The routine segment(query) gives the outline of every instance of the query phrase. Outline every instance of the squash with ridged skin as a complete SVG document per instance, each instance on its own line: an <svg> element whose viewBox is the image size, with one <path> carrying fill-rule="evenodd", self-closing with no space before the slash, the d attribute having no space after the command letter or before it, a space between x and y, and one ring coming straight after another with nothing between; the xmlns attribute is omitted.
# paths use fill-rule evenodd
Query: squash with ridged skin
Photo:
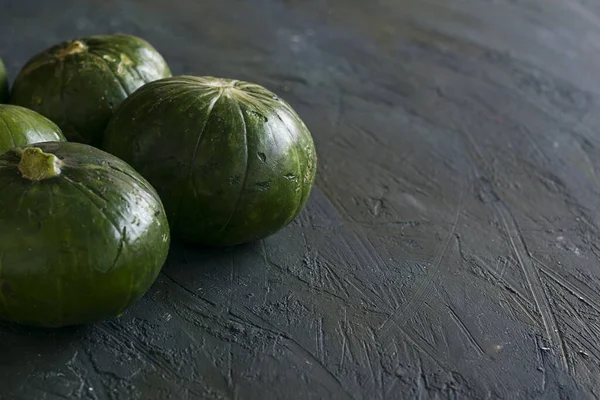
<svg viewBox="0 0 600 400"><path fill-rule="evenodd" d="M0 104L0 155L12 148L41 142L66 141L59 127L51 121L39 114L31 110L19 106Z"/></svg>
<svg viewBox="0 0 600 400"><path fill-rule="evenodd" d="M104 149L127 161L151 182L163 199L173 234L188 242L224 246L253 241L272 234L288 224L299 214L307 200L315 178L317 159L312 137L308 129L290 105L270 91L256 84L228 79L183 76L164 79L150 83L139 89L122 104L111 121L105 134Z"/></svg>
<svg viewBox="0 0 600 400"><path fill-rule="evenodd" d="M0 256L0 319L33 326L54 327L91 323L120 314L147 291L155 280L166 258L170 240L169 227L161 201L152 186L124 162L100 150L84 144L63 142L37 144L33 147L15 148L0 156Z"/></svg>
<svg viewBox="0 0 600 400"><path fill-rule="evenodd" d="M95 145L99 144L106 126L114 111L128 95L144 84L171 75L170 71L164 59L149 43L138 37L119 34L88 37L61 43L48 49L33 57L22 69L15 80L11 94L11 103L32 109L52 120L60 127L68 140Z"/></svg>
<svg viewBox="0 0 600 400"><path fill-rule="evenodd" d="M0 58L0 103L5 103L9 101L9 86L5 68L3 61Z"/></svg>

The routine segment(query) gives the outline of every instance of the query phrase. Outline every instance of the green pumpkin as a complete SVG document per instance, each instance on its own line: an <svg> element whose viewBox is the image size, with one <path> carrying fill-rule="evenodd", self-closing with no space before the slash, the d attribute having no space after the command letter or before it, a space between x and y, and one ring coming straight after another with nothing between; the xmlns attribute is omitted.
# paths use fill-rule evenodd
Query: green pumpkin
<svg viewBox="0 0 600 400"><path fill-rule="evenodd" d="M9 86L5 68L3 61L0 58L0 103L5 103L9 101Z"/></svg>
<svg viewBox="0 0 600 400"><path fill-rule="evenodd" d="M31 110L19 106L0 104L0 155L12 148L41 142L66 141L59 127L51 121L39 114Z"/></svg>
<svg viewBox="0 0 600 400"><path fill-rule="evenodd" d="M33 147L11 149L0 157L0 272L0 319L33 326L56 327L90 323L120 314L147 291L155 280L166 258L170 240L168 224L162 203L154 189L126 163L100 150L84 144L63 142L37 144Z"/></svg>
<svg viewBox="0 0 600 400"><path fill-rule="evenodd" d="M14 83L11 95L11 103L19 105L35 110L58 124L68 140L95 145L100 144L104 130L114 111L127 96L144 84L171 75L169 68L161 55L146 41L130 35L105 35L84 38L59 44L33 57L20 72Z"/></svg>
<svg viewBox="0 0 600 400"><path fill-rule="evenodd" d="M145 85L123 103L111 121L105 135L104 149L124 159L150 181L163 199L173 234L188 242L212 245L232 245L256 240L274 233L292 221L306 204L315 176L317 159L312 138L304 123L286 102L259 85L240 81L207 77L194 77L185 76L164 79Z"/></svg>

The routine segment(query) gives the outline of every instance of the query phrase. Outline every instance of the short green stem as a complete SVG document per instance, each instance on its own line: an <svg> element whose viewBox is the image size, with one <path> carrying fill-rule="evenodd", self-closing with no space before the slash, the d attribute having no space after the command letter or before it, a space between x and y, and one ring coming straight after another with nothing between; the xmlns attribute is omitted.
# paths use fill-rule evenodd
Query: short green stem
<svg viewBox="0 0 600 400"><path fill-rule="evenodd" d="M80 40L75 40L71 42L70 42L68 46L67 46L63 49L59 50L56 54L56 57L60 58L73 54L81 53L87 50L89 48L88 47L85 43Z"/></svg>
<svg viewBox="0 0 600 400"><path fill-rule="evenodd" d="M19 152L21 159L18 166L23 178L33 181L39 181L56 177L60 175L61 171L62 161L53 154L45 153L39 148L35 147L28 147Z"/></svg>

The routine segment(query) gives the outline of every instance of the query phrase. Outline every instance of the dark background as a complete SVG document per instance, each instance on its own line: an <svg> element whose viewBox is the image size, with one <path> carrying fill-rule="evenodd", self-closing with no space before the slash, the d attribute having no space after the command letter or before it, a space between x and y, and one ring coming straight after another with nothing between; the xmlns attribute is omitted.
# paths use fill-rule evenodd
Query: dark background
<svg viewBox="0 0 600 400"><path fill-rule="evenodd" d="M30 56L61 40L99 33L125 32L142 36L162 52L175 74L213 75L254 81L280 94L292 104L312 131L320 157L317 182L304 213L287 228L266 240L232 249L210 250L176 246L154 288L123 317L85 328L41 331L0 324L0 399L289 399L504 398L583 399L600 397L600 295L598 195L600 140L600 3L589 0L382 0L124 1L0 1L0 50L12 77Z"/></svg>

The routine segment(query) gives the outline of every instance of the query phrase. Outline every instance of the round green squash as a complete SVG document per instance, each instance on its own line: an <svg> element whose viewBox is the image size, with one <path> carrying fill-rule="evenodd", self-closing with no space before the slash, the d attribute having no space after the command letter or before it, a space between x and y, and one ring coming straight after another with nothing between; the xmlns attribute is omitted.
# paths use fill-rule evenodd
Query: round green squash
<svg viewBox="0 0 600 400"><path fill-rule="evenodd" d="M3 61L0 58L0 103L5 103L9 101L9 86L5 68Z"/></svg>
<svg viewBox="0 0 600 400"><path fill-rule="evenodd" d="M69 142L38 143L33 147L11 149L0 157L0 319L33 326L54 327L92 323L121 313L148 290L155 280L166 258L170 240L169 227L161 201L152 186L126 163L109 154L87 145Z"/></svg>
<svg viewBox="0 0 600 400"><path fill-rule="evenodd" d="M19 105L35 110L58 124L69 141L73 141L95 145L100 144L104 130L115 109L130 94L143 84L172 75L164 59L149 43L138 37L118 34L112 35L94 36L61 43L46 50L32 58L21 70L14 83L11 94L11 103Z"/></svg>
<svg viewBox="0 0 600 400"><path fill-rule="evenodd" d="M139 89L122 104L111 121L105 134L104 149L127 161L151 182L163 199L173 234L187 242L221 246L233 245L256 240L272 234L288 224L299 214L306 202L315 178L317 158L311 134L300 118L287 103L270 91L258 85L241 81L208 77L181 76L158 80Z"/></svg>
<svg viewBox="0 0 600 400"><path fill-rule="evenodd" d="M12 148L37 143L43 142L66 141L59 127L51 121L34 111L18 106L12 105L0 104L0 155Z"/></svg>

